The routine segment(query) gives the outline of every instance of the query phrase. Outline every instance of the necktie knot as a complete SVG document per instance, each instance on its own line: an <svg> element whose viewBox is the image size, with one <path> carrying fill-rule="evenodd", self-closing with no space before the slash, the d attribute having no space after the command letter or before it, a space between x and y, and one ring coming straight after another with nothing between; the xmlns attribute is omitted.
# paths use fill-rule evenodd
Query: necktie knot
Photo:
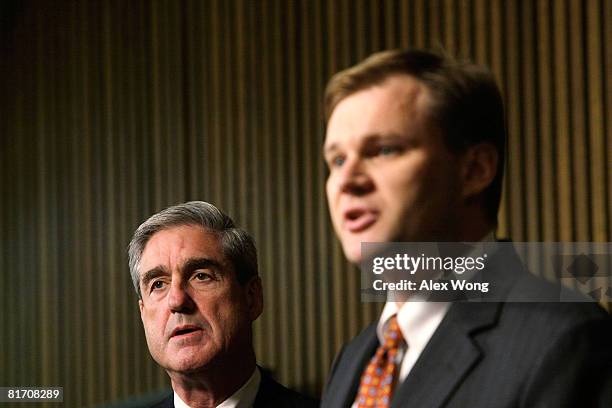
<svg viewBox="0 0 612 408"><path fill-rule="evenodd" d="M393 315L388 321L383 333L384 343L384 347L387 349L397 349L403 340L403 337L399 325L397 321L397 315Z"/></svg>

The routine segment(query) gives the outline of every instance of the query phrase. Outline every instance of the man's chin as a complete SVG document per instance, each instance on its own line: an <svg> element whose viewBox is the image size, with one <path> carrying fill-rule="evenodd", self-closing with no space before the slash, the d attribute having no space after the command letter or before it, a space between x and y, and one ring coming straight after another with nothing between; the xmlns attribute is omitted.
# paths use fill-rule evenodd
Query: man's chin
<svg viewBox="0 0 612 408"><path fill-rule="evenodd" d="M167 370L185 373L200 371L211 364L211 359L207 357L208 352L200 347L184 347L178 350L169 350L167 355L171 358L167 360L166 359L165 364L159 364Z"/></svg>
<svg viewBox="0 0 612 408"><path fill-rule="evenodd" d="M384 237L376 236L372 234L363 234L358 237L352 237L352 239L344 241L343 245L343 249L345 257L353 264L358 265L363 261L362 243L372 243L389 242L389 240Z"/></svg>
<svg viewBox="0 0 612 408"><path fill-rule="evenodd" d="M168 362L165 368L170 373L174 372L180 374L191 374L203 371L205 371L210 363L206 361L196 360L192 359L173 359L172 361Z"/></svg>
<svg viewBox="0 0 612 408"><path fill-rule="evenodd" d="M348 261L353 264L358 265L361 263L362 259L361 243L353 243L349 245L343 245L343 250L344 254Z"/></svg>

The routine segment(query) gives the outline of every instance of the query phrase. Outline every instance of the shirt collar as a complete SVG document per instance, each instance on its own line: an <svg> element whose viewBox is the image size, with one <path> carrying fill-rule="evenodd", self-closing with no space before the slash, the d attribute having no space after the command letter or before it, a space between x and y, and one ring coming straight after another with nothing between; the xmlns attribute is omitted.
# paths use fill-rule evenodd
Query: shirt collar
<svg viewBox="0 0 612 408"><path fill-rule="evenodd" d="M377 326L377 335L380 343L382 344L384 340L384 329L389 320L393 315L397 315L397 319L402 335L408 346L420 349L424 347L433 334L438 325L445 315L451 303L445 302L410 301L405 303L387 302L383 310Z"/></svg>
<svg viewBox="0 0 612 408"><path fill-rule="evenodd" d="M383 310L377 326L377 334L380 344L384 344L384 330L388 321L393 315L397 315L398 324L403 337L408 345L419 349L424 348L448 310L450 303L446 302L412 301L402 303L387 301ZM488 248L494 248L495 238L494 230L490 230L479 242Z"/></svg>
<svg viewBox="0 0 612 408"><path fill-rule="evenodd" d="M254 371L250 378L233 394L215 408L249 408L253 406L261 381L261 374L258 367L255 367ZM181 399L175 391L174 394L174 408L189 408L189 406L183 401Z"/></svg>

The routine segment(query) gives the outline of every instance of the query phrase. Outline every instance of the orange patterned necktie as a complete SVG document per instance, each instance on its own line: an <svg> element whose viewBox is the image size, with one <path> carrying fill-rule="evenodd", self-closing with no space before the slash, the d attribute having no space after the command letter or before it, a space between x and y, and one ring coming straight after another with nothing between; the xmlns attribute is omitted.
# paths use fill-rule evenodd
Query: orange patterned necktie
<svg viewBox="0 0 612 408"><path fill-rule="evenodd" d="M358 408L369 407L385 408L389 407L393 389L396 381L398 368L395 360L403 339L397 320L397 316L395 314L388 322L384 332L384 344L380 345L362 375L359 389L355 403Z"/></svg>

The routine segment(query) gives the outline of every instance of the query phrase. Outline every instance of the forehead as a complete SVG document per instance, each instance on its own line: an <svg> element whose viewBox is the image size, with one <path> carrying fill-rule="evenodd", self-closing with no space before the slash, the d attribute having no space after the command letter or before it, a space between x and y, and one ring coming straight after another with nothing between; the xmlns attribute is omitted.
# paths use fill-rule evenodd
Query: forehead
<svg viewBox="0 0 612 408"><path fill-rule="evenodd" d="M144 249L141 257L140 266L141 271L150 269L157 266L164 266L171 269L178 267L187 260L191 258L205 258L222 262L224 257L220 238L218 234L197 225L185 225L172 227L159 231L151 236Z"/></svg>
<svg viewBox="0 0 612 408"><path fill-rule="evenodd" d="M381 83L350 94L339 102L334 109L328 122L325 145L325 149L332 148L335 144L343 142L348 138L374 134L398 133L402 134L414 127L422 123L430 100L430 93L422 82L409 75L392 75Z"/></svg>

